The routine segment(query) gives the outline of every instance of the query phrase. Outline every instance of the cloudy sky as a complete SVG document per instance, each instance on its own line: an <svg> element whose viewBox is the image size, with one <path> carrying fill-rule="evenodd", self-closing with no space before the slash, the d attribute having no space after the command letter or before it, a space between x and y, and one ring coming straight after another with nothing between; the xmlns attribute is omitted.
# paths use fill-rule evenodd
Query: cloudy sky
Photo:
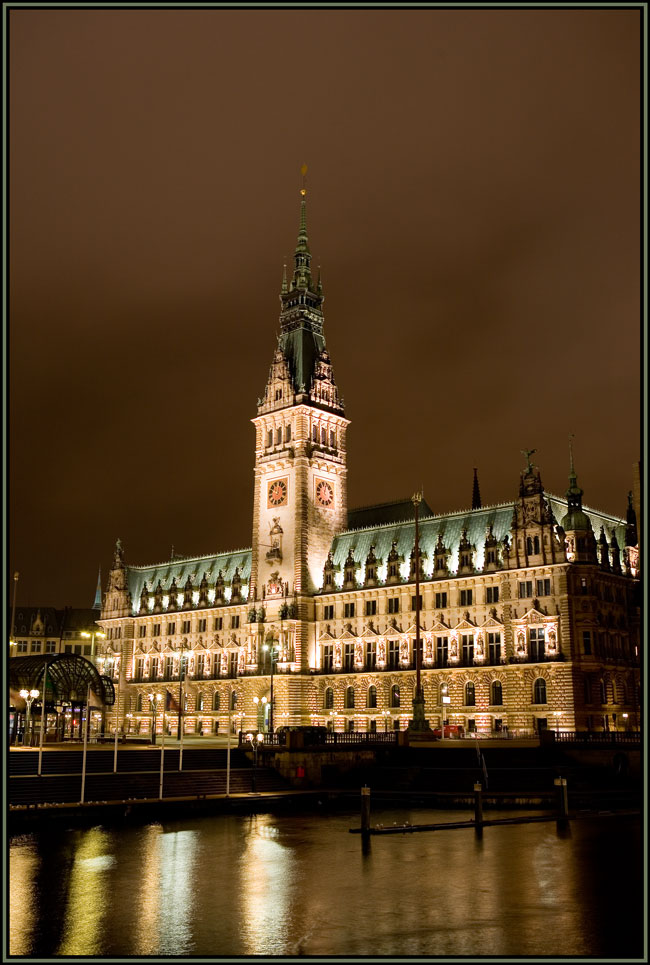
<svg viewBox="0 0 650 965"><path fill-rule="evenodd" d="M516 497L523 448L535 448L545 487L561 495L567 487L568 435L574 432L576 467L587 505L623 515L640 446L640 11L631 10L11 10L9 17L10 329L10 568L20 570L19 604L91 605L100 564L105 581L116 537L122 538L128 563L147 565L167 558L251 546L255 402L263 393L275 344L282 265L296 244L301 164L308 163L308 229L314 264L322 265L327 343L351 424L348 438L350 507L404 498L421 486L435 513L471 504L473 466L477 466L484 505Z"/></svg>

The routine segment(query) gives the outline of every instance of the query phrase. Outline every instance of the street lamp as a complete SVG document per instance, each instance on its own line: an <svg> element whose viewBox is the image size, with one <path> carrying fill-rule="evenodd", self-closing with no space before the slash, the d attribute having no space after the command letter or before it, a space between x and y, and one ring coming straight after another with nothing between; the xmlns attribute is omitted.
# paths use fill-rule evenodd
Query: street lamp
<svg viewBox="0 0 650 965"><path fill-rule="evenodd" d="M182 726L183 702L183 689L184 667L186 658L185 647L182 643L180 646L179 671L179 704L178 715L177 738L180 742L182 738L182 732L184 729Z"/></svg>
<svg viewBox="0 0 650 965"><path fill-rule="evenodd" d="M278 655L278 652L273 645L269 646L265 644L262 649L270 652L271 665L270 682L270 699L269 722L269 729L272 734L273 732L273 712L274 708L273 693L273 687L274 665Z"/></svg>
<svg viewBox="0 0 650 965"><path fill-rule="evenodd" d="M23 737L23 746L26 742L26 737L31 746L29 730L30 726L30 717L32 702L39 697L40 693L39 689L33 689L29 690L23 689L20 692L20 696L25 700L27 708L25 730Z"/></svg>
<svg viewBox="0 0 650 965"><path fill-rule="evenodd" d="M127 722L127 734L130 734L131 732L132 721L133 715L132 713L126 713L125 718L126 716Z"/></svg>
<svg viewBox="0 0 650 965"><path fill-rule="evenodd" d="M386 710L385 710L381 712L381 716L384 718L385 726L385 733L389 732L388 731L388 721L391 716L390 711Z"/></svg>
<svg viewBox="0 0 650 965"><path fill-rule="evenodd" d="M256 772L259 748L263 739L263 734L259 733L257 735L249 734L248 733L247 738L251 743L253 754L252 785L251 784L252 793L256 793Z"/></svg>
<svg viewBox="0 0 650 965"><path fill-rule="evenodd" d="M95 652L95 638L106 639L106 634L100 631L93 631L91 632L81 631L80 636L87 639L91 639L91 652L90 657L94 662Z"/></svg>
<svg viewBox="0 0 650 965"><path fill-rule="evenodd" d="M155 745L156 743L156 732L157 710L157 703L162 699L162 695L159 693L156 694L150 693L149 697L152 709L152 720L151 743Z"/></svg>

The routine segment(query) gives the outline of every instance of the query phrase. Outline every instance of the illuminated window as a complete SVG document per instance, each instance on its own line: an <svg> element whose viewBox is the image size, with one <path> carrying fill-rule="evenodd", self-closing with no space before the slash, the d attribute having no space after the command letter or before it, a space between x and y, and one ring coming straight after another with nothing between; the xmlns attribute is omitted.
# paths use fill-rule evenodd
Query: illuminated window
<svg viewBox="0 0 650 965"><path fill-rule="evenodd" d="M334 705L334 690L330 687L325 689L324 696L324 705L325 709L332 709Z"/></svg>
<svg viewBox="0 0 650 965"><path fill-rule="evenodd" d="M28 641L17 641L16 652L19 653L26 653L28 650ZM71 651L66 650L67 653Z"/></svg>
<svg viewBox="0 0 650 965"><path fill-rule="evenodd" d="M238 696L236 692L234 690L231 694L230 703L230 708L232 712L236 709Z"/></svg>
<svg viewBox="0 0 650 965"><path fill-rule="evenodd" d="M46 652L48 653L52 653L56 652L56 641L47 641L46 646Z"/></svg>
<svg viewBox="0 0 650 965"><path fill-rule="evenodd" d="M445 636L436 637L436 662L439 667L446 667L448 660L448 638Z"/></svg>
<svg viewBox="0 0 650 965"><path fill-rule="evenodd" d="M390 693L390 707L400 707L400 689L398 685L392 685Z"/></svg>
<svg viewBox="0 0 650 965"><path fill-rule="evenodd" d="M333 668L333 644L325 644L322 648L322 669L325 671L331 671Z"/></svg>
<svg viewBox="0 0 650 965"><path fill-rule="evenodd" d="M545 704L547 700L546 689L546 681L542 678L537 678L534 683L533 692L533 703L538 704Z"/></svg>
<svg viewBox="0 0 650 965"><path fill-rule="evenodd" d="M355 695L354 688L350 686L345 691L345 709L353 709L355 705Z"/></svg>
<svg viewBox="0 0 650 965"><path fill-rule="evenodd" d="M400 603L399 598L395 597L396 598L388 598L388 614L394 614L399 613L400 608L399 605Z"/></svg>
<svg viewBox="0 0 650 965"><path fill-rule="evenodd" d="M503 705L502 683L496 680L492 682L491 687L490 703L493 705Z"/></svg>
<svg viewBox="0 0 650 965"><path fill-rule="evenodd" d="M219 711L220 709L220 695L219 693L215 693L213 699L213 710L215 711Z"/></svg>
<svg viewBox="0 0 650 965"><path fill-rule="evenodd" d="M492 632L487 634L488 649L489 661L491 665L501 664L501 634L499 633Z"/></svg>
<svg viewBox="0 0 650 965"><path fill-rule="evenodd" d="M399 640L391 639L388 643L388 668L397 668L399 665Z"/></svg>
<svg viewBox="0 0 650 965"><path fill-rule="evenodd" d="M474 638L473 634L461 634L462 656L463 664L466 666L473 664L474 654Z"/></svg>
<svg viewBox="0 0 650 965"><path fill-rule="evenodd" d="M367 708L377 708L377 691L376 686L372 685L368 688L367 695Z"/></svg>
<svg viewBox="0 0 650 965"><path fill-rule="evenodd" d="M41 651L41 643L32 641L31 644L31 652L34 653L40 653Z"/></svg>
<svg viewBox="0 0 650 965"><path fill-rule="evenodd" d="M366 646L366 659L367 669L371 670L376 668L377 651L376 647L377 647L375 640L369 640Z"/></svg>
<svg viewBox="0 0 650 965"><path fill-rule="evenodd" d="M475 686L473 682L468 682L465 687L465 704L469 706L474 706L476 702L475 691Z"/></svg>
<svg viewBox="0 0 650 965"><path fill-rule="evenodd" d="M533 661L540 661L544 659L544 648L545 632L544 628L538 627L534 627L529 629L529 659Z"/></svg>
<svg viewBox="0 0 650 965"><path fill-rule="evenodd" d="M346 641L344 651L344 668L348 670L353 669L354 665L354 648L355 646L354 641Z"/></svg>

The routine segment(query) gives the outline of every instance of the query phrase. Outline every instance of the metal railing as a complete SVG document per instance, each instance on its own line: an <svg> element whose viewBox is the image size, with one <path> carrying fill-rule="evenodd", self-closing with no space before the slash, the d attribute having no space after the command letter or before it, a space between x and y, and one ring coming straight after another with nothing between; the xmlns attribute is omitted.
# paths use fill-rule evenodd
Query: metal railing
<svg viewBox="0 0 650 965"><path fill-rule="evenodd" d="M587 731L557 731L548 728L544 733L547 739L562 743L599 744L641 744L641 733L634 731L603 731L599 732Z"/></svg>

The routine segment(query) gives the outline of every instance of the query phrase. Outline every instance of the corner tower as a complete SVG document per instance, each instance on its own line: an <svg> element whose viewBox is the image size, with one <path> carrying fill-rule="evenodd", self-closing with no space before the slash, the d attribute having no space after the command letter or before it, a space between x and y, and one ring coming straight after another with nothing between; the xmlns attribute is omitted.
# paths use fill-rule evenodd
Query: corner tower
<svg viewBox="0 0 650 965"><path fill-rule="evenodd" d="M258 401L257 416L252 420L256 428L254 506L250 598L267 611L267 619L278 619L275 610L293 604L300 620L312 619L309 600L316 588L334 536L347 527L346 433L348 425L324 339L322 306L324 298L319 272L316 282L312 277L306 218L306 191L303 170L298 238L294 254L294 271L288 282L285 265L280 296L280 332L263 398ZM304 670L308 665L306 637L295 662Z"/></svg>

